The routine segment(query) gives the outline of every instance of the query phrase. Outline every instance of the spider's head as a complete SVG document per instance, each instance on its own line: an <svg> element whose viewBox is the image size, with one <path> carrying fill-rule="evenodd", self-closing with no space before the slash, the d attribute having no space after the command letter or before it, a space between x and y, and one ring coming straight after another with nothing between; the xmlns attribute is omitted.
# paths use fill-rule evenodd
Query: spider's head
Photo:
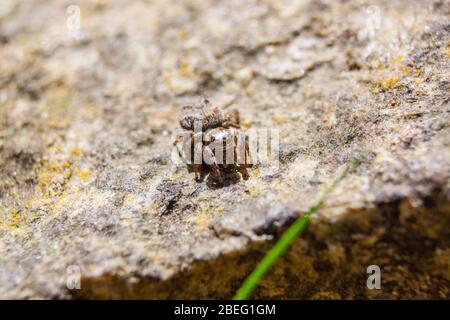
<svg viewBox="0 0 450 320"><path fill-rule="evenodd" d="M208 99L204 99L200 105L195 106L183 106L180 117L180 124L183 129L188 130L195 131L195 124L201 124L201 131L203 131L221 126L224 122L225 118L221 109L217 107L212 107Z"/></svg>

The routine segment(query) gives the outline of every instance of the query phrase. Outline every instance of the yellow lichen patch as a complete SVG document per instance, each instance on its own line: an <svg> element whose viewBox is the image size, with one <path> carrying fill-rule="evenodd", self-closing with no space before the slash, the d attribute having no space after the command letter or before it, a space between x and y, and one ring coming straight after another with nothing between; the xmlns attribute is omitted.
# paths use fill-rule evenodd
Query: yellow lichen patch
<svg viewBox="0 0 450 320"><path fill-rule="evenodd" d="M127 216L122 216L121 215L120 220L125 222L130 221L132 217L129 215L125 215Z"/></svg>
<svg viewBox="0 0 450 320"><path fill-rule="evenodd" d="M220 208L215 208L211 206L207 206L207 207L200 209L195 212L195 219L198 227L200 228L204 228L208 227L209 223L215 218L220 217L223 215L223 210Z"/></svg>
<svg viewBox="0 0 450 320"><path fill-rule="evenodd" d="M183 30L179 32L179 39L183 41L184 41L188 39L188 33L185 31Z"/></svg>
<svg viewBox="0 0 450 320"><path fill-rule="evenodd" d="M391 60L390 63L397 63L403 60L404 59L404 55L402 54L400 54L398 55Z"/></svg>
<svg viewBox="0 0 450 320"><path fill-rule="evenodd" d="M419 79L418 79L414 81L414 85L416 89L415 92L416 95L421 96L428 96L428 93L425 92L421 86L422 85L422 81Z"/></svg>
<svg viewBox="0 0 450 320"><path fill-rule="evenodd" d="M123 203L126 205L133 205L135 203L136 197L133 193L126 193L123 199Z"/></svg>
<svg viewBox="0 0 450 320"><path fill-rule="evenodd" d="M10 214L8 223L9 227L15 229L19 227L21 222L21 215L19 211L15 211Z"/></svg>
<svg viewBox="0 0 450 320"><path fill-rule="evenodd" d="M38 162L35 168L36 172L37 180L37 184L35 187L35 192L45 196L58 194L60 190L59 190L66 182L66 180L70 178L71 174L71 166L66 167L63 161L56 159L51 162L47 160L43 160Z"/></svg>
<svg viewBox="0 0 450 320"><path fill-rule="evenodd" d="M48 165L48 167L51 171L56 172L62 171L60 170L62 169L60 165L61 164L56 163L52 163Z"/></svg>
<svg viewBox="0 0 450 320"><path fill-rule="evenodd" d="M85 181L88 180L88 179L90 176L91 175L89 171L81 171L79 174L79 175L81 179L81 180Z"/></svg>
<svg viewBox="0 0 450 320"><path fill-rule="evenodd" d="M385 79L381 84L381 88L385 91L397 88L398 87L399 87L400 78L396 76L392 77L390 77Z"/></svg>
<svg viewBox="0 0 450 320"><path fill-rule="evenodd" d="M400 69L402 72L404 76L409 76L413 74L413 71L411 67L407 66L401 66Z"/></svg>
<svg viewBox="0 0 450 320"><path fill-rule="evenodd" d="M7 231L13 231L17 229L23 225L26 225L32 221L36 219L36 214L31 208L31 204L27 201L22 209L16 209L10 210L10 209L5 212L10 212L5 214L0 214L0 230Z"/></svg>
<svg viewBox="0 0 450 320"><path fill-rule="evenodd" d="M24 221L27 223L39 218L43 212L54 213L58 212L68 204L68 196L72 196L76 197L80 190L70 192L69 190L74 190L69 183L74 175L80 176L80 180L86 180L94 174L85 169L81 172L76 163L75 156L81 153L77 148L70 151L63 146L60 147L49 147L41 160L37 161L34 169L36 177L36 182L34 194L25 205L25 210L28 210L25 215Z"/></svg>
<svg viewBox="0 0 450 320"><path fill-rule="evenodd" d="M252 126L252 122L250 121L243 121L242 125L247 128L250 128Z"/></svg>
<svg viewBox="0 0 450 320"><path fill-rule="evenodd" d="M418 77L424 75L426 72L426 70L422 68L417 68L416 70L415 68L414 75Z"/></svg>
<svg viewBox="0 0 450 320"><path fill-rule="evenodd" d="M277 115L273 115L272 118L272 120L278 124L281 124L285 122L285 121L281 116L276 114Z"/></svg>
<svg viewBox="0 0 450 320"><path fill-rule="evenodd" d="M71 152L71 154L76 155L81 155L81 150L79 149L72 149Z"/></svg>
<svg viewBox="0 0 450 320"><path fill-rule="evenodd" d="M427 96L429 95L425 92L418 90L416 90L415 93L416 95L421 96Z"/></svg>
<svg viewBox="0 0 450 320"><path fill-rule="evenodd" d="M181 60L180 67L178 70L178 72L179 76L188 78L192 76L192 72L190 64L187 58L184 58Z"/></svg>

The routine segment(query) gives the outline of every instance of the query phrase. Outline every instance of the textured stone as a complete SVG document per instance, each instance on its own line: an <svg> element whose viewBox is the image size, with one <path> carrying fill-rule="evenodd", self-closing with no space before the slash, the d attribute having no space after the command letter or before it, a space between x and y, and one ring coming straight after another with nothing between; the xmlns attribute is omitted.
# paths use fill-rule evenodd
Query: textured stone
<svg viewBox="0 0 450 320"><path fill-rule="evenodd" d="M450 189L449 74L449 7L446 1L381 1L369 6L365 1L151 1L78 1L82 13L81 30L71 32L66 26L66 5L63 1L1 1L0 8L0 298L230 298L271 244L295 217L314 203L321 191L359 151L366 151L366 161L337 188L306 232L295 243L261 283L254 298L449 298ZM204 95L213 102L239 109L246 129L277 128L280 132L280 168L275 172L259 166L250 170L250 179L230 182L219 188L196 182L185 166L172 162L172 136L179 130L177 115L183 105L197 103ZM375 264L382 267L382 290L366 289L367 266ZM70 265L81 269L81 290L67 289Z"/></svg>

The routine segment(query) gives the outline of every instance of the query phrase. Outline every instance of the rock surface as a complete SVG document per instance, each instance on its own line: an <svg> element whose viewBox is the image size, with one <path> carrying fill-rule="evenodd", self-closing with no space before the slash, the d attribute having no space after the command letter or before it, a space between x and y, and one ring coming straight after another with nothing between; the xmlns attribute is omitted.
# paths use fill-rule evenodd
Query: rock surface
<svg viewBox="0 0 450 320"><path fill-rule="evenodd" d="M449 298L450 264L450 121L449 107L450 7L447 1L310 1L76 1L81 13L81 29L74 28L72 1L2 1L0 5L0 298L231 298L246 276L288 223L315 201L319 193L360 150L367 153L366 161L334 191L305 234L294 244L256 290L254 298ZM178 129L177 114L183 105L199 101L204 95L217 104L229 104L240 110L246 129L278 129L280 133L280 164L278 170L262 167L251 168L249 180L231 181L221 188L195 180L185 167L171 161L172 136ZM382 270L382 290L368 290L366 268L378 264ZM80 271L81 290L67 288L68 281Z"/></svg>

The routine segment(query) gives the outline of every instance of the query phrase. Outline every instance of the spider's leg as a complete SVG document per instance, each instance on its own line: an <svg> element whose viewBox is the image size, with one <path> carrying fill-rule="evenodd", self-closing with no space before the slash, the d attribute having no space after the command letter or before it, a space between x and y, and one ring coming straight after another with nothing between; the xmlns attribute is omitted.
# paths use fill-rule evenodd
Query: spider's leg
<svg viewBox="0 0 450 320"><path fill-rule="evenodd" d="M233 153L233 157L232 172L235 177L239 177L238 173L239 171L239 151L241 150L238 150L238 138L237 136L233 136L232 138L233 148L232 146Z"/></svg>
<svg viewBox="0 0 450 320"><path fill-rule="evenodd" d="M245 163L246 167L252 167L253 164L249 161L253 161L252 160L251 156L250 151L249 139L247 135L245 142Z"/></svg>
<svg viewBox="0 0 450 320"><path fill-rule="evenodd" d="M222 184L223 182L223 178L218 165L217 160L214 154L208 145L203 148L203 154L205 163L211 166L212 173L213 173L216 178L217 176L218 181Z"/></svg>
<svg viewBox="0 0 450 320"><path fill-rule="evenodd" d="M247 168L247 165L243 164L239 166L239 171L241 174L244 180L248 179L249 175Z"/></svg>
<svg viewBox="0 0 450 320"><path fill-rule="evenodd" d="M179 156L183 159L184 157L184 152L183 152L185 141L185 134L182 134L180 133L176 135L172 145L176 148L177 151ZM181 147L180 147L179 143L182 142Z"/></svg>
<svg viewBox="0 0 450 320"><path fill-rule="evenodd" d="M248 179L249 176L247 168L251 166L252 165L247 162L250 160L250 154L249 145L247 139L247 137L245 137L244 144L245 145L244 150L244 159L243 163L240 163L239 166L240 172L242 175L244 179Z"/></svg>
<svg viewBox="0 0 450 320"><path fill-rule="evenodd" d="M241 128L240 125L234 123L228 122L224 122L222 125L222 127L227 128L225 129L234 128L239 129Z"/></svg>
<svg viewBox="0 0 450 320"><path fill-rule="evenodd" d="M201 181L202 170L202 166L200 165L195 164L194 166L195 178L195 179L197 182Z"/></svg>

